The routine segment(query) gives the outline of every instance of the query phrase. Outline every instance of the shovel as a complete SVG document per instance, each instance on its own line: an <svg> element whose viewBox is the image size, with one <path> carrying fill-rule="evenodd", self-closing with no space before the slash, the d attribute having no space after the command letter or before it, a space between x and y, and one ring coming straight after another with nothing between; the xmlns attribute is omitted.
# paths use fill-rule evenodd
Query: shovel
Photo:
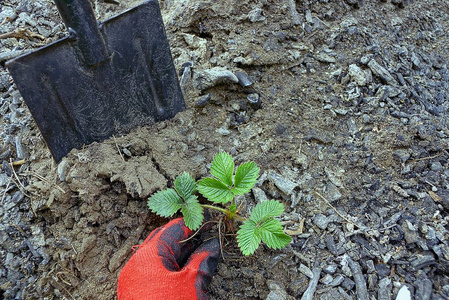
<svg viewBox="0 0 449 300"><path fill-rule="evenodd" d="M56 162L60 161L73 148L80 148L95 141L100 142L116 134L126 133L131 129L139 126L150 125L162 120L168 119L184 109L185 105L172 58L157 0L149 0L106 21L98 24L89 0L54 0L70 35L67 37L7 62L7 66L39 129Z"/></svg>

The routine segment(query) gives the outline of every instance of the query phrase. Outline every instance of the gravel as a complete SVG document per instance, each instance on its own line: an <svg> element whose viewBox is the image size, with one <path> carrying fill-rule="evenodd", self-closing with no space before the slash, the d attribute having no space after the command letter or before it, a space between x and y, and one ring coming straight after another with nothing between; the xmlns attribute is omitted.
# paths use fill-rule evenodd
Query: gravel
<svg viewBox="0 0 449 300"><path fill-rule="evenodd" d="M192 5L184 6L174 1L164 1L166 24L181 82L190 110L171 123L164 123L148 139L152 144L158 135L169 132L162 143L149 145L143 139L117 145L124 155L123 160L130 160L138 154L152 156L162 177L170 181L175 163L188 162L184 170L205 176L207 159L221 148L235 155L238 161L254 160L266 170L256 187L242 200L249 209L259 202L274 198L285 202L286 212L282 217L285 228L294 233L292 244L285 249L273 251L262 247L252 259L222 261L211 285L212 299L445 299L449 299L449 236L447 231L449 208L449 111L448 6L444 1L292 1L277 2L269 1L235 3L235 11L229 3L191 0ZM91 240L79 239L70 233L85 220L84 231L91 232L103 225L85 221L86 215L99 213L100 209L81 201L91 190L68 194L67 202L61 201L55 185L65 185L80 177L69 160L55 166L30 114L4 66L5 61L49 43L65 35L54 6L48 1L9 0L0 10L1 35L22 27L44 37L8 38L0 40L0 115L1 119L0 172L0 299L63 299L72 294L81 299L87 276L81 274L83 260L75 261L73 252L79 245L87 256L96 241L109 237L115 245L105 263L112 274L121 268L132 242L138 243L140 236L128 239L132 231L123 224L132 224L142 233L144 229L123 216L107 224L107 237L93 234ZM122 181L105 177L92 184L94 190L109 187L116 195L125 194ZM100 9L102 16L115 15L117 7L102 3ZM78 166L91 165L88 155L82 150L75 161ZM123 204L118 200L104 209L122 212ZM63 224L65 237L51 231L54 224ZM113 294L115 282L105 276L104 283ZM55 208L65 210L64 217L55 215Z"/></svg>

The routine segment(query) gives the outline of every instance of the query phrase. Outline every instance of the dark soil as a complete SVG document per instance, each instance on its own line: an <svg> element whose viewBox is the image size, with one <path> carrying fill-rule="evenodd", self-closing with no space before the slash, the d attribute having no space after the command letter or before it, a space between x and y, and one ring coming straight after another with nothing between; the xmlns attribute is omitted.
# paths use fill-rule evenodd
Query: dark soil
<svg viewBox="0 0 449 300"><path fill-rule="evenodd" d="M281 200L287 208L281 220L294 241L287 248L274 251L263 246L250 258L241 256L232 236L226 239L223 255L209 289L211 299L393 299L408 289L414 299L449 299L449 173L448 169L449 147L449 52L449 5L446 1L366 0L317 1L271 0L256 1L166 0L161 3L167 33L188 109L172 119L72 151L61 163L55 164L34 122L4 65L6 60L64 36L64 28L51 1L4 0L0 12L0 36L20 28L29 29L29 34L0 38L0 108L2 148L0 227L0 299L114 299L118 274L132 253L132 246L141 243L152 230L168 221L149 212L146 202L151 194L173 184L174 177L186 170L197 179L208 174L212 158L219 150L231 153L238 163L253 160L261 167L261 176L252 193L239 199L247 212L265 198ZM99 17L104 19L138 3L134 1L117 5L93 1Z"/></svg>

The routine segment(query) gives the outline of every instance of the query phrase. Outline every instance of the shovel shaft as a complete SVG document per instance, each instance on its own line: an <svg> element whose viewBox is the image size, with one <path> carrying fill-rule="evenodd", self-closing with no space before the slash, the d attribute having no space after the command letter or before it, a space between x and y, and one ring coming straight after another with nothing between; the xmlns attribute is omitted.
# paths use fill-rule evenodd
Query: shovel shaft
<svg viewBox="0 0 449 300"><path fill-rule="evenodd" d="M73 35L76 40L77 48L80 50L85 63L90 66L96 65L107 59L109 56L109 50L104 38L100 31L91 5L89 0L54 0L60 14L66 26Z"/></svg>

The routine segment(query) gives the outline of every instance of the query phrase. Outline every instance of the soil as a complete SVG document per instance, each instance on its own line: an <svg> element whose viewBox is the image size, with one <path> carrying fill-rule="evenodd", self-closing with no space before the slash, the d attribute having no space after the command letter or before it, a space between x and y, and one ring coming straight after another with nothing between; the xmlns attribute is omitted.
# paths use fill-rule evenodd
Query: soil
<svg viewBox="0 0 449 300"><path fill-rule="evenodd" d="M294 241L287 248L275 251L263 246L249 259L240 255L234 239L227 238L223 255L209 289L210 299L382 299L394 299L403 286L407 286L415 299L449 299L449 250L448 243L449 181L448 162L449 152L448 85L449 4L438 0L408 1L337 1L165 0L160 3L175 66L178 71L187 109L171 119L73 151L56 165L24 103L18 101L19 123L13 131L11 103L17 90L8 76L3 82L2 102L7 104L2 117L3 161L2 175L5 179L0 216L2 223L0 258L5 266L0 273L0 295L5 299L115 299L118 273L132 254L132 246L140 244L152 230L168 221L149 212L146 199L153 193L172 185L175 177L186 170L197 179L209 174L210 161L217 152L226 151L234 156L237 163L253 160L261 167L261 176L253 192L239 199L247 212L265 198L281 200L287 208L281 220ZM30 7L22 10L41 24L42 20L61 23L51 1L11 1L4 1L4 7ZM65 35L62 26L43 40L33 37L1 39L2 53L37 47ZM103 20L139 3L131 1L117 5L93 1L99 17ZM18 21L17 17L10 20L0 20L13 29L17 24L37 33L37 26ZM313 287L313 272L318 269L319 282ZM237 73L252 82L236 81ZM25 150L18 149L17 136ZM2 77L8 71L1 65ZM211 68L219 79L212 79Z"/></svg>

